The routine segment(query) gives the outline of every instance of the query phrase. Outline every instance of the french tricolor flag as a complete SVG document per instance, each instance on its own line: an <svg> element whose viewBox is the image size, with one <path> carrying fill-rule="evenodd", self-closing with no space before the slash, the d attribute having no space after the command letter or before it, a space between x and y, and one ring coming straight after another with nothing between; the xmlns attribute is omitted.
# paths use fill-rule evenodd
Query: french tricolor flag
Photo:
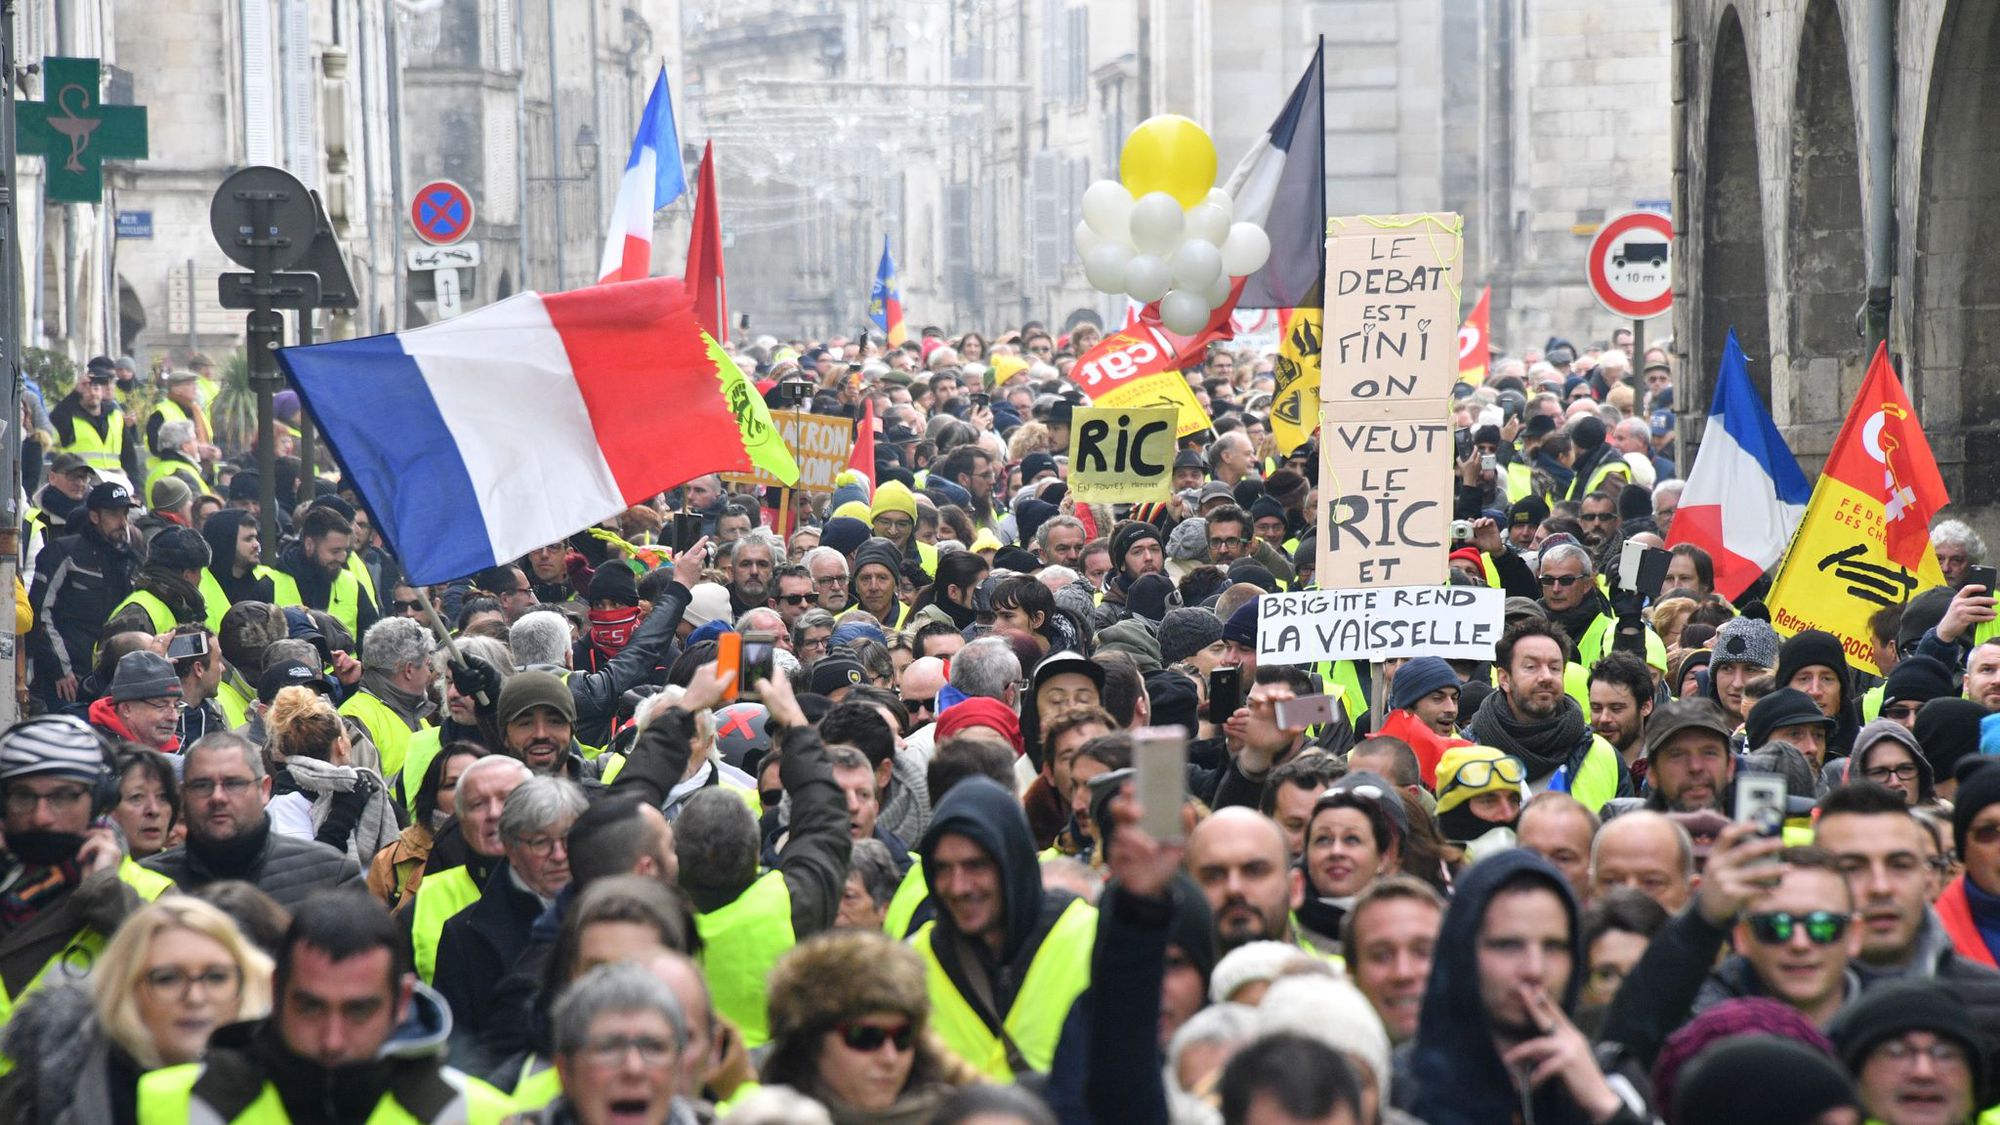
<svg viewBox="0 0 2000 1125"><path fill-rule="evenodd" d="M406 332L279 350L278 360L322 428L328 445L416 585L434 585L510 560L598 523L684 481L709 472L750 472L760 465L782 480L796 480L797 470L761 399L698 324L681 282L661 277L549 295L526 292L436 324Z"/></svg>
<svg viewBox="0 0 2000 1125"><path fill-rule="evenodd" d="M1733 601L1782 558L1813 491L1751 384L1744 355L1732 328L1728 334L1710 411L1697 455L1672 522L1669 546L1687 543L1703 548L1713 557L1716 591Z"/></svg>
<svg viewBox="0 0 2000 1125"><path fill-rule="evenodd" d="M650 275L654 213L680 197L687 189L687 185L665 72L663 66L645 106L610 218L599 273L599 283L642 280Z"/></svg>

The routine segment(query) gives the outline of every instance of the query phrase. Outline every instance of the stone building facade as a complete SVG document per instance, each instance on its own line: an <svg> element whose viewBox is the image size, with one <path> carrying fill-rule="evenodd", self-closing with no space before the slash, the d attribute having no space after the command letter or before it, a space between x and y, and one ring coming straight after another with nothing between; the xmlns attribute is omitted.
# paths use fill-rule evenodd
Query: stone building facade
<svg viewBox="0 0 2000 1125"><path fill-rule="evenodd" d="M1880 5L1864 0L1676 0L1674 41L1676 253L1675 321L1682 404L1706 404L1724 336L1733 326L1788 442L1808 471L1821 463L1860 385L1868 358L1860 329L1871 261L1879 258L1890 289L1886 337L1959 511L1995 543L2000 537L2000 383L1992 368L1993 345L2000 340L2000 272L1979 264L1987 232L2000 233L2000 140L1989 109L2000 94L2000 7L1984 0L1912 0ZM1882 71L1894 76L1886 125L1870 111L1869 84ZM1879 158L1887 177L1886 212L1869 207L1868 186ZM1878 63L1868 45L1885 41L1890 55ZM1868 21L1878 9L1892 21L1878 32ZM1696 418L1685 436L1699 438Z"/></svg>

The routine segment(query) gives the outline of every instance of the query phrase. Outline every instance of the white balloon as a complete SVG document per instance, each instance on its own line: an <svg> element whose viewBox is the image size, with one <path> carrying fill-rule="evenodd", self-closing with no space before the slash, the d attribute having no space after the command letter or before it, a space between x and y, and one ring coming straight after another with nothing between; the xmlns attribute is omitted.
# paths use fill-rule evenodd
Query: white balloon
<svg viewBox="0 0 2000 1125"><path fill-rule="evenodd" d="M1094 232L1111 241L1130 242L1129 223L1133 200L1128 190L1116 180L1101 180L1089 185L1082 198L1082 213L1085 221Z"/></svg>
<svg viewBox="0 0 2000 1125"><path fill-rule="evenodd" d="M1224 189L1217 187L1210 190L1204 201L1205 204L1216 207L1221 210L1233 221L1234 200Z"/></svg>
<svg viewBox="0 0 2000 1125"><path fill-rule="evenodd" d="M1204 293L1221 274L1222 264L1221 254L1214 244L1190 237L1177 248L1170 259L1175 288Z"/></svg>
<svg viewBox="0 0 2000 1125"><path fill-rule="evenodd" d="M1271 248L1269 237L1261 227L1248 222L1236 222L1230 228L1228 236L1220 249L1224 268L1231 277L1247 276L1261 269L1270 256Z"/></svg>
<svg viewBox="0 0 2000 1125"><path fill-rule="evenodd" d="M1184 231L1184 215L1179 203L1165 192L1152 192L1134 202L1130 216L1131 243L1142 253L1164 256L1171 254L1182 240Z"/></svg>
<svg viewBox="0 0 2000 1125"><path fill-rule="evenodd" d="M1161 299L1159 311L1162 323L1168 330L1178 335L1191 336L1199 334L1207 325L1212 311L1208 303L1200 293L1186 289L1177 288L1168 293Z"/></svg>
<svg viewBox="0 0 2000 1125"><path fill-rule="evenodd" d="M1130 248L1119 242L1105 240L1100 242L1084 255L1084 271L1089 284L1098 291L1110 294L1121 294L1125 291L1127 268L1133 256Z"/></svg>
<svg viewBox="0 0 2000 1125"><path fill-rule="evenodd" d="M1211 309L1219 308L1228 301L1233 284L1233 279L1224 272L1217 279L1213 286L1207 290L1205 296Z"/></svg>
<svg viewBox="0 0 2000 1125"><path fill-rule="evenodd" d="M1091 228L1086 221L1079 221L1073 231L1073 243L1079 259L1087 258L1091 250L1104 241L1104 237Z"/></svg>
<svg viewBox="0 0 2000 1125"><path fill-rule="evenodd" d="M1125 292L1142 303L1149 303L1161 299L1168 291L1172 282L1171 268L1165 258L1152 254L1140 254L1132 257L1125 267Z"/></svg>
<svg viewBox="0 0 2000 1125"><path fill-rule="evenodd" d="M1205 202L1188 209L1185 214L1185 233L1187 238L1219 246L1226 240L1231 225L1229 213Z"/></svg>

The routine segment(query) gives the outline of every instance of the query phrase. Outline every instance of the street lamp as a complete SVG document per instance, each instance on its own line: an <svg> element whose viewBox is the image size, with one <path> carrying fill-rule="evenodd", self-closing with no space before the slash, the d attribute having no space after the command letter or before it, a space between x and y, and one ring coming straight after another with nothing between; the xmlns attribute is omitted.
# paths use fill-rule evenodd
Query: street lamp
<svg viewBox="0 0 2000 1125"><path fill-rule="evenodd" d="M587 121L578 127L573 143L573 150L577 167L582 170L576 174L566 174L561 171L559 155L553 162L556 166L548 176L526 178L529 183L549 183L552 191L556 285L558 291L566 288L565 221L563 211L562 185L570 183L585 183L594 181L598 167L600 146L592 124Z"/></svg>

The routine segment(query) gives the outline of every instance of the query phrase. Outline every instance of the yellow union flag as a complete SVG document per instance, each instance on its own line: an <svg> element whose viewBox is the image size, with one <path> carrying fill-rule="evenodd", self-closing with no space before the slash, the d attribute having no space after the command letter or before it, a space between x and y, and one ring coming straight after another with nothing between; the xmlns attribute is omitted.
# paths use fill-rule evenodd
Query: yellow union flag
<svg viewBox="0 0 2000 1125"><path fill-rule="evenodd" d="M1838 636L1851 666L1880 674L1867 619L1882 609L1903 604L1919 591L1945 584L1926 530L1931 515L1948 501L1932 454L1910 402L1880 350L1817 480L1805 515L1781 563L1768 600L1775 629L1786 637L1808 629L1821 629Z"/></svg>
<svg viewBox="0 0 2000 1125"><path fill-rule="evenodd" d="M1323 306L1317 303L1315 290L1315 303L1292 310L1285 323L1275 369L1275 384L1270 413L1270 427L1276 450L1280 457L1286 456L1308 443L1320 420L1321 353L1324 313Z"/></svg>

